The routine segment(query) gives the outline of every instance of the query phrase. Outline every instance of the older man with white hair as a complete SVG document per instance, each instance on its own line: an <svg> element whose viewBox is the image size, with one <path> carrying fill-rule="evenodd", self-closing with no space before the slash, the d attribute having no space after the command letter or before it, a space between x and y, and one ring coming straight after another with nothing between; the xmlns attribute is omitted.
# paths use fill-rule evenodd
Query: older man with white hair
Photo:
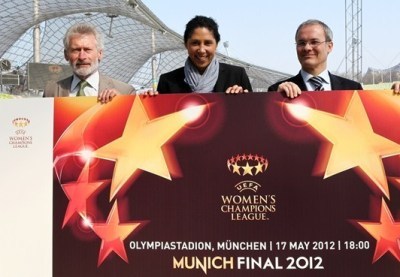
<svg viewBox="0 0 400 277"><path fill-rule="evenodd" d="M99 101L103 103L110 102L117 94L130 94L135 92L133 86L111 78L98 72L99 64L103 56L103 37L92 24L84 23L79 23L70 27L66 33L64 39L64 54L65 58L70 64L74 74L67 78L56 82L52 82L47 85L44 92L44 97L88 96L97 96Z"/></svg>

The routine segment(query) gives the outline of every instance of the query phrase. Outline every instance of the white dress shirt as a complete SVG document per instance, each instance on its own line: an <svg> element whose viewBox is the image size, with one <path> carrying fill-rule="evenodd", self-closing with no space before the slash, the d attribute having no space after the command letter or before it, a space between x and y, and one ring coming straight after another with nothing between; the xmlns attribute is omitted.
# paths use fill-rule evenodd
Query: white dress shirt
<svg viewBox="0 0 400 277"><path fill-rule="evenodd" d="M324 81L323 83L323 87L325 91L329 91L333 89L331 89L331 84L329 75L328 70L324 70L326 71L321 72L318 76L322 77ZM315 90L313 85L308 81L310 78L314 77L313 75L308 73L303 70L301 70L301 75L306 85L308 91L313 91Z"/></svg>
<svg viewBox="0 0 400 277"><path fill-rule="evenodd" d="M96 72L89 76L86 80L89 84L84 88L84 92L85 96L98 96L99 84L99 73L97 70ZM79 90L79 82L82 80L78 77L74 73L73 78L71 85L71 91L70 96L76 96L76 95Z"/></svg>

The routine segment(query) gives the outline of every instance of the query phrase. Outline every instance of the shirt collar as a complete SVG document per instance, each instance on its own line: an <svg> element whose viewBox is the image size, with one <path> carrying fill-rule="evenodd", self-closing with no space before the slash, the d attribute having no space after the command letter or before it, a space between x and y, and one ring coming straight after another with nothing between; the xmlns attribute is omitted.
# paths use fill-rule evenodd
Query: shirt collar
<svg viewBox="0 0 400 277"><path fill-rule="evenodd" d="M99 89L99 73L100 72L96 71L87 78L86 80L90 86L92 88L97 92ZM78 85L81 80L78 76L74 74L73 77L71 85L71 90L76 91L74 90L78 90Z"/></svg>
<svg viewBox="0 0 400 277"><path fill-rule="evenodd" d="M326 69L318 75L324 79L324 83L329 84L330 86L330 82L329 71ZM302 69L301 69L300 73L304 81L307 82L310 78L314 76L315 75L310 74Z"/></svg>

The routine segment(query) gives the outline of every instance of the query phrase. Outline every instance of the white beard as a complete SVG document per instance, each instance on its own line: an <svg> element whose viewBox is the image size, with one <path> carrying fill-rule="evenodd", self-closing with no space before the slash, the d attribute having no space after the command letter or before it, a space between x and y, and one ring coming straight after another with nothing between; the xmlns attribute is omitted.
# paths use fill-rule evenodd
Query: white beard
<svg viewBox="0 0 400 277"><path fill-rule="evenodd" d="M74 64L72 65L73 71L75 74L81 77L85 77L89 76L98 70L99 65L99 61L97 59L93 62L92 62L90 67L80 68L77 67L76 64Z"/></svg>

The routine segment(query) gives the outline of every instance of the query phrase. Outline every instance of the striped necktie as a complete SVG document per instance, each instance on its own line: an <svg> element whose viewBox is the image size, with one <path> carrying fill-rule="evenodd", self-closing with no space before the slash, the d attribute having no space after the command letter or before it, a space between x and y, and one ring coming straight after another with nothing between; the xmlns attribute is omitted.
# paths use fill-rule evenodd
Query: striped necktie
<svg viewBox="0 0 400 277"><path fill-rule="evenodd" d="M78 85L79 87L79 89L76 96L78 97L79 96L85 96L84 90L87 85L88 87L88 82L85 80L81 80Z"/></svg>
<svg viewBox="0 0 400 277"><path fill-rule="evenodd" d="M314 87L314 91L323 91L324 89L323 85L324 79L322 77L318 76L315 76L311 78L310 77L309 81L312 85Z"/></svg>

